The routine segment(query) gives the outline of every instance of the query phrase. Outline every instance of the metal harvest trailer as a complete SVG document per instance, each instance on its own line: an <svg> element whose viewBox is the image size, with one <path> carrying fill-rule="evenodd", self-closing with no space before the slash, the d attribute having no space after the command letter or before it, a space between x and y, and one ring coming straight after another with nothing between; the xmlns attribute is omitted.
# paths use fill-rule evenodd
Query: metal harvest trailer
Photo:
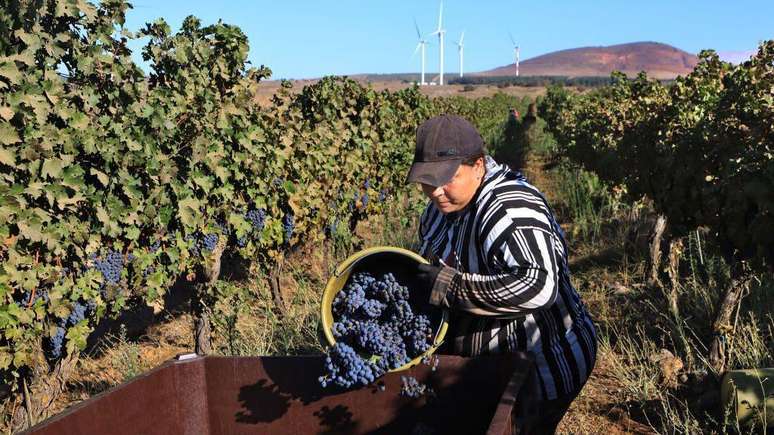
<svg viewBox="0 0 774 435"><path fill-rule="evenodd" d="M186 360L175 360L84 402L33 427L28 433L37 434L257 434L364 434L510 434L518 432L516 426L532 393L533 377L533 361L523 354L471 358L441 355L437 370L423 364L402 372L389 373L380 379L385 388L371 386L349 391L322 389L317 378L322 372L324 358L317 356L293 357L196 357ZM399 396L401 377L411 375L434 388L435 397L408 398Z"/></svg>

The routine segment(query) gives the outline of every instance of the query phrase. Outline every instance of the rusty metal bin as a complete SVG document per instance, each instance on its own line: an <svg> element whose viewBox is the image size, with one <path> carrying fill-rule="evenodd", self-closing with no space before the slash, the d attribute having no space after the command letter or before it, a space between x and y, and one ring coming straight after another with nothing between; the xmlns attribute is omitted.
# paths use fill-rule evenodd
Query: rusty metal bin
<svg viewBox="0 0 774 435"><path fill-rule="evenodd" d="M424 364L399 373L390 373L381 378L385 388L371 386L349 391L321 389L317 380L323 368L323 358L318 356L292 357L198 357L185 361L171 361L132 380L75 406L33 427L28 433L37 434L257 434L452 434L508 434L515 433L514 418L522 403L521 396L528 395L527 386L532 385L532 361L523 354L472 358L441 356L436 372ZM401 376L414 376L434 389L435 397L409 398L399 396Z"/></svg>

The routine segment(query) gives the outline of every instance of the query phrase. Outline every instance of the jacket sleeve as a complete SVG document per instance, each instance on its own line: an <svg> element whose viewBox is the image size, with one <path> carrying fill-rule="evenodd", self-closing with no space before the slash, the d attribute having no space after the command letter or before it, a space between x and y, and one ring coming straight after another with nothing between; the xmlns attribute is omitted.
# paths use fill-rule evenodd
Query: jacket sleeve
<svg viewBox="0 0 774 435"><path fill-rule="evenodd" d="M510 209L495 215L496 222L489 226L488 234L481 234L483 246L491 274L465 273L444 265L431 292L430 303L485 316L509 317L519 316L546 308L554 303L558 290L559 259L555 245L558 241L547 216L541 216L534 210Z"/></svg>

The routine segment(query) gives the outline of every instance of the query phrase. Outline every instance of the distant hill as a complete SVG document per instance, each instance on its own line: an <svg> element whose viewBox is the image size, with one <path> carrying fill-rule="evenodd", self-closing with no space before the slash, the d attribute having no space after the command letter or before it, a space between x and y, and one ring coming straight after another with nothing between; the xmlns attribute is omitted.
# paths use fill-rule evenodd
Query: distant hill
<svg viewBox="0 0 774 435"><path fill-rule="evenodd" d="M636 42L602 47L583 47L558 51L521 61L519 70L520 76L556 76L579 77L609 76L613 70L621 71L631 76L645 70L651 78L670 79L689 73L697 63L698 59L695 55L666 44L653 42ZM490 70L477 73L475 75L492 76L514 76L516 72L515 63Z"/></svg>

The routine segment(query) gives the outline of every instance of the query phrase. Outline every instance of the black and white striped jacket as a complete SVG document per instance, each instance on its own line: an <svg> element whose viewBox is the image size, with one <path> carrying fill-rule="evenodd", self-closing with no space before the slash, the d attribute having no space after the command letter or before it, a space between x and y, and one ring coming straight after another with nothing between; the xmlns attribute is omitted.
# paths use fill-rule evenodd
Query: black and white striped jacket
<svg viewBox="0 0 774 435"><path fill-rule="evenodd" d="M464 210L444 215L431 202L422 215L419 232L421 244L420 254L432 261L439 259L449 266L442 268L430 302L448 307L452 314L446 340L448 352L466 356L513 351L531 351L536 359L539 387L544 399L550 400L576 393L588 377L596 359L596 333L591 320L570 280L564 236L542 194L519 173L486 157L486 177L470 203Z"/></svg>

